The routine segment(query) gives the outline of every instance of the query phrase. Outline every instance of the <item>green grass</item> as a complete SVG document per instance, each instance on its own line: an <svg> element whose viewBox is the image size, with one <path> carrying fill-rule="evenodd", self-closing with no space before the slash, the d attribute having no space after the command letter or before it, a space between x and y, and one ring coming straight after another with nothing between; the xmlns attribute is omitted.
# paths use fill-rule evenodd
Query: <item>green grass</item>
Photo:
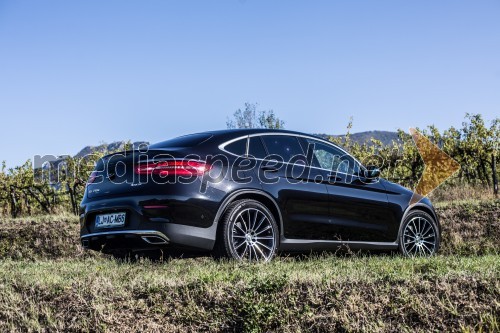
<svg viewBox="0 0 500 333"><path fill-rule="evenodd" d="M0 275L2 279L22 280L29 284L40 282L46 285L70 285L75 281L94 277L100 279L104 278L119 282L130 282L136 279L149 284L165 284L173 286L199 281L218 283L248 282L253 279L266 279L278 276L286 276L287 281L322 283L327 279L338 281L357 281L372 282L376 280L409 280L422 277L431 278L446 276L473 275L500 276L500 255L474 256L437 256L433 258L405 258L398 255L358 255L343 257L332 254L320 254L303 257L279 257L269 263L250 264L224 260L220 261L207 257L183 259L172 259L154 263L144 258L134 262L101 258L76 260L55 260L25 261L5 260L0 262Z"/></svg>
<svg viewBox="0 0 500 333"><path fill-rule="evenodd" d="M196 331L225 332L333 332L422 332L437 331L500 332L500 203L499 199L483 201L471 200L443 203L436 205L443 229L440 255L432 258L409 259L394 255L345 254L341 256L333 254L281 257L268 264L248 264L231 261L216 261L209 257L182 259L169 259L159 262L144 260L129 262L117 261L95 253L81 250L78 240L78 219L70 215L46 216L12 219L0 218L0 332L126 332L149 331L155 332Z"/></svg>
<svg viewBox="0 0 500 333"><path fill-rule="evenodd" d="M7 260L0 262L0 330L39 331L129 331L158 329L188 331L326 331L337 330L373 332L380 331L479 330L498 330L500 286L500 257L495 255L462 257L448 256L408 259L397 256L363 256L341 257L330 255L318 255L304 258L278 258L269 264L248 264L231 261L216 261L210 258L177 259L156 263L145 260L134 263L103 259L21 261Z"/></svg>

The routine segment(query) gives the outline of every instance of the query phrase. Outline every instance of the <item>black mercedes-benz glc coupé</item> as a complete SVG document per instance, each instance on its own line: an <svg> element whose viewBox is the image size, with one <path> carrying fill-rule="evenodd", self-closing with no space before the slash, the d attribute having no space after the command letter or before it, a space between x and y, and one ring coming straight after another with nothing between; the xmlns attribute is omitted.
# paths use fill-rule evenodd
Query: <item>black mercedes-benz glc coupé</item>
<svg viewBox="0 0 500 333"><path fill-rule="evenodd" d="M440 244L440 226L434 209L427 197L415 202L411 201L414 192L379 177L380 170L373 166L364 166L344 150L330 142L314 136L291 131L258 129L236 129L190 134L122 153L111 154L100 159L90 176L80 208L81 242L84 247L105 252L186 247L210 251L220 255L241 260L269 260L279 251L298 251L329 250L344 246L354 249L399 249L403 255L432 255L437 252Z"/></svg>

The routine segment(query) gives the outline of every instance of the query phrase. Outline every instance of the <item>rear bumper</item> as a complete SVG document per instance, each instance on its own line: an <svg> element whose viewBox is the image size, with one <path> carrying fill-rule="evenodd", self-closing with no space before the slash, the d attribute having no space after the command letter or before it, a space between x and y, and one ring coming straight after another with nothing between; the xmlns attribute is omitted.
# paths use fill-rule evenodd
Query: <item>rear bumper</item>
<svg viewBox="0 0 500 333"><path fill-rule="evenodd" d="M103 247L110 244L115 243L111 248L118 248L122 245L129 245L126 243L136 243L143 246L152 247L168 245L170 241L167 236L160 232L152 230L123 230L119 231L109 231L94 233L81 236L81 243L84 248L98 250Z"/></svg>
<svg viewBox="0 0 500 333"><path fill-rule="evenodd" d="M183 201L165 197L160 200L146 196L137 197L119 198L83 202L81 206L80 225L80 236L83 247L104 252L109 249L139 249L173 247L188 247L203 250L212 250L216 239L217 223L214 223L212 205L208 204L208 209L190 200ZM120 227L106 228L95 228L95 217L99 214L105 214L115 212L126 212L125 225ZM145 209L153 205L161 208Z"/></svg>
<svg viewBox="0 0 500 333"><path fill-rule="evenodd" d="M203 228L174 224L164 224L158 225L156 230L132 230L128 229L116 230L108 230L90 233L81 235L81 242L83 247L94 250L129 249L137 249L162 248L170 246L174 247L178 246L183 247L188 247L203 250L212 250L215 243L217 225L215 222L212 227L207 228Z"/></svg>

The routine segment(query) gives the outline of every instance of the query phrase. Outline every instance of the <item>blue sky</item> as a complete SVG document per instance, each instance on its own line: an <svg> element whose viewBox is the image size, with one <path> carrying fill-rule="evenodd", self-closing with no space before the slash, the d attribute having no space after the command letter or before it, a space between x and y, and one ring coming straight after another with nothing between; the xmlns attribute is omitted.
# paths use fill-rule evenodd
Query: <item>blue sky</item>
<svg viewBox="0 0 500 333"><path fill-rule="evenodd" d="M407 129L411 126L434 124L442 129L460 125L466 112L481 113L489 120L500 115L500 1L258 1L254 0L200 1L0 1L0 113L2 121L0 132L0 160L7 160L9 166L17 165L37 154L74 154L84 146L127 139L155 142L186 133L224 128L227 117L246 102L258 102L262 109L273 109L286 123L286 128L306 132L343 133L350 116L354 118L354 131Z"/></svg>

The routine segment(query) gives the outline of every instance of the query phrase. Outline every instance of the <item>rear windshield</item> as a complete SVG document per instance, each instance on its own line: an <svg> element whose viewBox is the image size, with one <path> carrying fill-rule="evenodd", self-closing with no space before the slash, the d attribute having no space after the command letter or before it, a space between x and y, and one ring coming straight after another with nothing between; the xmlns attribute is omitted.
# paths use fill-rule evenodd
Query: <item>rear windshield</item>
<svg viewBox="0 0 500 333"><path fill-rule="evenodd" d="M202 133L197 134L192 134L178 137L168 140L150 145L149 148L158 148L179 147L192 147L197 145L211 138L213 134Z"/></svg>

